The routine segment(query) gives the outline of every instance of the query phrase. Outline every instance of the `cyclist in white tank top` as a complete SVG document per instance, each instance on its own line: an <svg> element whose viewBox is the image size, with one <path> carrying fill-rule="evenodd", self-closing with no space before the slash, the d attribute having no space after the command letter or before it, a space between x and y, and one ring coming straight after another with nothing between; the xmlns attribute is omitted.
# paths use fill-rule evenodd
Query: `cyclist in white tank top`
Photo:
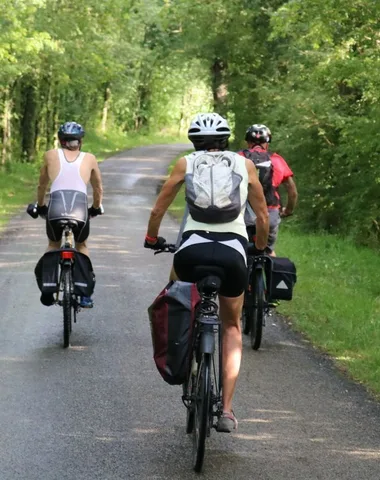
<svg viewBox="0 0 380 480"><path fill-rule="evenodd" d="M216 113L198 114L191 123L187 136L197 151L203 150L205 159L201 159L194 169L194 163L198 158L198 153L181 158L176 163L169 178L164 184L151 213L144 245L147 248L158 249L166 240L158 236L159 230L164 215L180 190L181 185L186 181L186 197L190 213L185 225L181 248L175 256L174 264L178 269L180 280L193 282L192 273L196 265L203 265L219 266L226 274L221 286L219 298L220 315L223 325L223 415L218 419L217 430L221 432L228 432L237 427L237 421L232 410L232 401L241 361L242 345L240 321L243 303L246 275L245 248L247 241L243 215L246 201L250 203L257 217L257 234L256 247L263 251L267 244L269 225L267 209L263 190L252 162L242 157L240 161L233 152L226 151L231 132L227 121ZM219 165L211 159L215 156L223 157ZM233 203L232 194L238 194L233 198L238 199ZM216 171L223 172L216 177ZM231 207L233 214L229 214Z"/></svg>
<svg viewBox="0 0 380 480"><path fill-rule="evenodd" d="M70 207L60 208L58 210L85 224L84 230L78 233L76 240L76 248L82 253L88 255L86 241L88 234L87 196L87 183L91 183L93 190L93 196L92 217L100 213L103 192L101 174L95 156L89 153L81 152L82 141L84 134L82 126L74 122L67 122L59 128L58 137L62 148L49 150L45 153L40 174L37 196L38 208L48 214L48 209L45 205L45 197L49 183L51 183L49 210L53 207L52 203L58 202L69 203L64 198L70 197ZM61 237L58 238L59 232L52 230L48 224L47 231L49 242L48 250L60 248ZM49 220L55 220L58 216L49 215ZM74 202L79 203L76 209Z"/></svg>
<svg viewBox="0 0 380 480"><path fill-rule="evenodd" d="M68 161L63 150L59 148L57 151L60 164L60 170L57 176L52 183L50 190L50 193L60 190L73 190L81 192L87 195L87 187L80 173L82 162L86 154L85 152L80 152L74 161Z"/></svg>
<svg viewBox="0 0 380 480"><path fill-rule="evenodd" d="M78 227L73 230L76 249L80 252L88 256L88 251L86 243L89 233L89 215L92 217L103 213L101 202L103 193L101 174L95 156L89 153L81 152L82 140L85 133L81 125L74 122L66 122L59 128L58 135L61 148L47 151L44 156L43 165L41 169L37 194L37 211L46 216L46 226L49 243L48 250L59 249L61 244L62 230L58 221L63 218L69 218L77 221ZM87 199L87 185L90 181L93 189L93 206L88 210ZM92 299L86 297L81 297L81 307L92 307ZM49 183L51 183L49 207L45 206L45 196ZM54 301L54 298L43 298L41 302L47 305Z"/></svg>

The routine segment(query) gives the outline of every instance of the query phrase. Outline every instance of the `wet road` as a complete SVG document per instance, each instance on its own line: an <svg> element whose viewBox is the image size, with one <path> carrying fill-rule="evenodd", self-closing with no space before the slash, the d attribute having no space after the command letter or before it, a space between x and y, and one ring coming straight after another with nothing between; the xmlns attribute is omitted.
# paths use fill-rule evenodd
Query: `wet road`
<svg viewBox="0 0 380 480"><path fill-rule="evenodd" d="M72 346L66 350L61 349L61 310L57 307L45 308L39 302L39 295L32 271L45 246L43 221L20 215L12 221L0 245L0 480L56 480L191 479L198 476L191 471L191 440L184 432L185 411L180 399L180 388L167 386L154 368L147 308L166 282L171 262L170 255L155 256L142 248L149 212L155 198L157 183L161 180L171 159L188 145L142 147L120 154L101 164L105 187L105 216L93 220L90 250L97 277L94 309L80 313L72 334ZM239 420L239 432L229 435L212 433L207 445L203 477L212 480L242 479L277 480L380 480L380 408L358 387L348 382L304 341L291 333L279 319L273 319L265 329L263 348L258 352L251 351L245 339L242 369L234 408ZM169 240L175 240L178 226L169 216L163 223L162 234Z"/></svg>

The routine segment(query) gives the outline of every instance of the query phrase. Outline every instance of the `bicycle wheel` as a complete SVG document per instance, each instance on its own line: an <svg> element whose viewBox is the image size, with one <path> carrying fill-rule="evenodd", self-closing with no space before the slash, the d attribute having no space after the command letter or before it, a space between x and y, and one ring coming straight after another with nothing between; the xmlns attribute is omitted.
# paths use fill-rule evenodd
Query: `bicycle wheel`
<svg viewBox="0 0 380 480"><path fill-rule="evenodd" d="M242 330L245 335L249 335L251 327L251 322L253 303L253 297L251 288L252 284L251 280L252 270L252 257L249 256L247 260L248 262L248 270L247 287L245 291L244 303L242 310Z"/></svg>
<svg viewBox="0 0 380 480"><path fill-rule="evenodd" d="M64 267L63 276L63 300L62 304L63 308L63 347L65 348L69 347L70 335L72 327L72 311L71 288L71 271L69 267Z"/></svg>
<svg viewBox="0 0 380 480"><path fill-rule="evenodd" d="M253 350L258 350L261 344L263 327L264 315L264 287L262 270L256 270L255 275L255 279L253 291L253 303L252 314L250 320L250 326L251 324L250 332L251 346Z"/></svg>
<svg viewBox="0 0 380 480"><path fill-rule="evenodd" d="M194 395L196 384L196 375L190 375L189 379L183 386L183 395L192 399L189 404L187 408L186 425L186 433L189 434L193 433L194 423Z"/></svg>
<svg viewBox="0 0 380 480"><path fill-rule="evenodd" d="M198 369L196 381L194 408L193 450L193 467L196 472L200 472L202 468L203 464L205 448L205 441L209 431L210 423L209 417L210 413L211 389L211 354L203 354Z"/></svg>

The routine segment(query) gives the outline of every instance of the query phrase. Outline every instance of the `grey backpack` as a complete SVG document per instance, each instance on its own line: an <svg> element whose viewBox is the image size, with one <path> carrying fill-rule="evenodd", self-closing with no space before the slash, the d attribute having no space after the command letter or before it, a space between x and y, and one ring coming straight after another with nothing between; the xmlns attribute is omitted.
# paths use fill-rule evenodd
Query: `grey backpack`
<svg viewBox="0 0 380 480"><path fill-rule="evenodd" d="M243 178L239 172L243 158L232 152L227 152L220 151L216 152L196 152L187 156L187 172L185 177L186 191L186 199L191 217L197 222L214 224L231 222L237 218L245 204L245 199L242 206L240 192L240 185Z"/></svg>

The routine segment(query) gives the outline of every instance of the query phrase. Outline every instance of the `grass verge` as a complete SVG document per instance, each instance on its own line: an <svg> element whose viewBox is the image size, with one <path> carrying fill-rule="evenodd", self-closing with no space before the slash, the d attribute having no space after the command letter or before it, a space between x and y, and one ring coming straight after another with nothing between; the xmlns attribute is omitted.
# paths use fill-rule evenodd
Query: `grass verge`
<svg viewBox="0 0 380 480"><path fill-rule="evenodd" d="M36 196L37 184L40 165L40 161L33 164L13 162L0 169L0 231L6 224L14 213L23 209L29 203L35 200ZM176 135L159 133L153 134L131 134L127 135L114 128L110 133L102 134L93 130L87 132L84 140L83 149L92 153L101 161L119 151L145 145L171 143L181 141Z"/></svg>
<svg viewBox="0 0 380 480"><path fill-rule="evenodd" d="M355 246L352 242L332 235L306 234L299 231L296 225L296 218L284 220L281 226L276 251L279 256L289 257L296 263L298 280L295 289L292 302L282 302L277 311L286 317L294 329L302 333L316 346L335 360L337 367L347 373L379 398L380 391L380 283L377 278L380 267L380 256L372 250ZM169 209L176 218L181 219L185 203L184 194L182 190Z"/></svg>

